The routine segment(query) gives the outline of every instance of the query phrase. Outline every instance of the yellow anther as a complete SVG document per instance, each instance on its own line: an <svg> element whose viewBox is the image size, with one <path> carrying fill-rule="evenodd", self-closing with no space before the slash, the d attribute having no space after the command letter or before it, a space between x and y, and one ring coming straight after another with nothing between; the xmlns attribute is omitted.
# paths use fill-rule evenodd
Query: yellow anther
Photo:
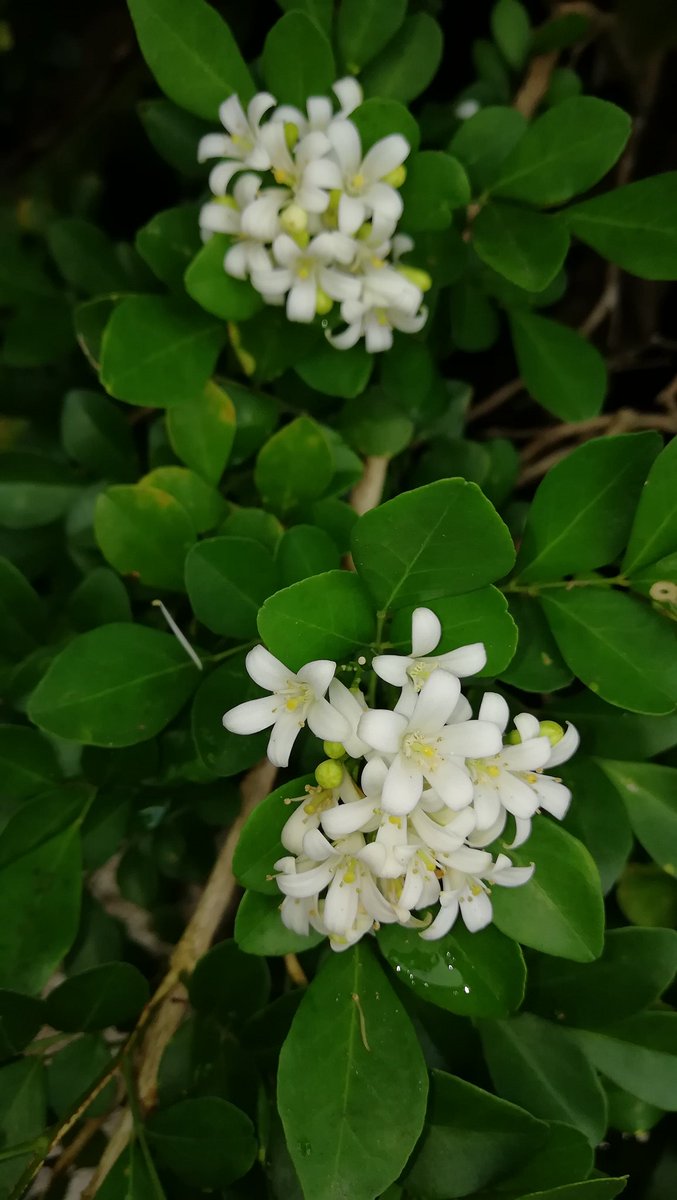
<svg viewBox="0 0 677 1200"><path fill-rule="evenodd" d="M401 818L397 816L391 815L389 818L389 822L398 828L402 828L402 822Z"/></svg>
<svg viewBox="0 0 677 1200"><path fill-rule="evenodd" d="M385 265L384 260L375 255L370 257L370 264L373 268L378 269L382 269Z"/></svg>
<svg viewBox="0 0 677 1200"><path fill-rule="evenodd" d="M405 182L407 174L406 169L404 165L400 165L383 177L383 182L394 188L400 188Z"/></svg>
<svg viewBox="0 0 677 1200"><path fill-rule="evenodd" d="M273 168L272 174L277 184L284 186L288 186L292 184L292 177L287 170L280 168Z"/></svg>
<svg viewBox="0 0 677 1200"><path fill-rule="evenodd" d="M343 882L349 884L353 884L356 880L355 865L354 860L351 860L346 869L343 876Z"/></svg>
<svg viewBox="0 0 677 1200"><path fill-rule="evenodd" d="M286 701L285 706L291 713L297 710L302 701L301 697L297 696L290 696Z"/></svg>
<svg viewBox="0 0 677 1200"><path fill-rule="evenodd" d="M404 265L397 266L400 273L423 292L427 292L432 287L432 278L426 271L412 266Z"/></svg>
<svg viewBox="0 0 677 1200"><path fill-rule="evenodd" d="M481 894L484 889L479 884L475 883L470 886L470 890L473 896L477 896Z"/></svg>
<svg viewBox="0 0 677 1200"><path fill-rule="evenodd" d="M382 308L378 308L374 310L374 314L379 324L386 326L390 324L387 312L388 311Z"/></svg>
<svg viewBox="0 0 677 1200"><path fill-rule="evenodd" d="M423 851L418 851L421 859L428 870L433 871L435 870L435 864L432 858Z"/></svg>
<svg viewBox="0 0 677 1200"><path fill-rule="evenodd" d="M530 784L534 784L538 781L538 777L535 773L530 773L526 775L526 782Z"/></svg>
<svg viewBox="0 0 677 1200"><path fill-rule="evenodd" d="M297 268L297 274L299 278L303 280L307 280L311 275L311 268L305 263L301 263Z"/></svg>
<svg viewBox="0 0 677 1200"><path fill-rule="evenodd" d="M488 766L487 771L488 775L492 778L497 778L500 774L500 768L496 766Z"/></svg>
<svg viewBox="0 0 677 1200"><path fill-rule="evenodd" d="M540 736L546 736L554 747L564 736L564 730L562 726L554 721L547 720L540 722L539 730Z"/></svg>
<svg viewBox="0 0 677 1200"><path fill-rule="evenodd" d="M355 190L361 190L365 185L365 178L362 173L358 173L353 176L350 182L350 186Z"/></svg>

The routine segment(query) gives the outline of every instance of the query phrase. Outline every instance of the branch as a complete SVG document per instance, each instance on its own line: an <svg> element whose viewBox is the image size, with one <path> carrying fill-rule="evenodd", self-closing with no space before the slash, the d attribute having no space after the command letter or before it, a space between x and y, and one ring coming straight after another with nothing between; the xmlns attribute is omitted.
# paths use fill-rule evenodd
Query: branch
<svg viewBox="0 0 677 1200"><path fill-rule="evenodd" d="M553 466L564 458L578 445L596 435L609 436L620 433L644 429L658 429L669 434L677 434L677 412L665 414L644 414L625 407L613 413L578 422L551 427L543 431L523 449L520 456L524 465L517 482L518 488L541 477ZM558 442L571 440L574 444L554 449ZM544 456L542 451L548 451Z"/></svg>
<svg viewBox="0 0 677 1200"><path fill-rule="evenodd" d="M376 507L380 502L385 484L388 466L390 460L388 456L368 456L365 460L363 476L354 488L351 494L350 501L352 507L360 516Z"/></svg>

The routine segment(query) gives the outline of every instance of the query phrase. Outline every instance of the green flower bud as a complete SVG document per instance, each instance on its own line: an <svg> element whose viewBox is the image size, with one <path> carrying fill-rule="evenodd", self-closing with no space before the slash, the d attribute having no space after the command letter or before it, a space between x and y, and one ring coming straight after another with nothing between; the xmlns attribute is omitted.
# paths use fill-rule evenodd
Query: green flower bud
<svg viewBox="0 0 677 1200"><path fill-rule="evenodd" d="M522 740L521 736L516 729L510 732L504 739L506 744L511 745L520 745Z"/></svg>
<svg viewBox="0 0 677 1200"><path fill-rule="evenodd" d="M229 195L224 195L222 196L217 196L213 198L213 202L214 202L228 208L237 209L237 204L234 198Z"/></svg>
<svg viewBox="0 0 677 1200"><path fill-rule="evenodd" d="M400 273L422 291L427 292L432 285L432 280L430 275L426 272L420 269L411 266L401 265L398 268Z"/></svg>
<svg viewBox="0 0 677 1200"><path fill-rule="evenodd" d="M539 731L541 736L546 736L554 747L564 736L564 730L561 725L553 721L548 720L540 722Z"/></svg>
<svg viewBox="0 0 677 1200"><path fill-rule="evenodd" d="M340 742L325 741L323 744L323 750L329 759L342 759L346 754L346 749Z"/></svg>
<svg viewBox="0 0 677 1200"><path fill-rule="evenodd" d="M280 224L283 229L293 237L306 231L308 223L308 216L305 210L299 205L295 204L290 204L282 213L280 217Z"/></svg>
<svg viewBox="0 0 677 1200"><path fill-rule="evenodd" d="M333 301L322 288L317 287L316 296L316 313L322 316L328 314L331 310L333 306Z"/></svg>
<svg viewBox="0 0 677 1200"><path fill-rule="evenodd" d="M289 122L285 122L284 127L285 141L288 149L292 151L297 143L299 136L299 130L295 123Z"/></svg>
<svg viewBox="0 0 677 1200"><path fill-rule="evenodd" d="M404 165L400 165L383 177L383 182L394 188L400 188L404 183L406 179L407 173L406 169Z"/></svg>
<svg viewBox="0 0 677 1200"><path fill-rule="evenodd" d="M315 771L315 776L320 787L328 789L332 789L336 788L340 785L343 778L343 766L338 762L328 759L318 765Z"/></svg>

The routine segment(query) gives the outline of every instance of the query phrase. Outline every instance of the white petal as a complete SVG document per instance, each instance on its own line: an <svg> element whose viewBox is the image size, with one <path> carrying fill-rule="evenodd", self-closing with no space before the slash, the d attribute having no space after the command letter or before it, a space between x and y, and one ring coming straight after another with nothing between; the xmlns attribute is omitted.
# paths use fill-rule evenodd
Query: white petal
<svg viewBox="0 0 677 1200"><path fill-rule="evenodd" d="M526 842L530 836L532 823L531 818L524 818L514 817L515 829L515 835L512 842L508 844L508 848L517 848Z"/></svg>
<svg viewBox="0 0 677 1200"><path fill-rule="evenodd" d="M482 848L489 845L502 833L507 821L507 814L504 808L500 805L500 812L494 824L488 828L481 831L477 830L469 836L468 841L471 846L477 848ZM515 818L516 825L520 824L519 819Z"/></svg>
<svg viewBox="0 0 677 1200"><path fill-rule="evenodd" d="M498 819L501 809L500 799L496 788L489 786L485 783L475 785L473 804L476 816L477 828L482 831L490 829Z"/></svg>
<svg viewBox="0 0 677 1200"><path fill-rule="evenodd" d="M419 857L413 859L407 871L401 893L398 902L398 907L409 912L419 906L424 888L424 874L421 861Z"/></svg>
<svg viewBox="0 0 677 1200"><path fill-rule="evenodd" d="M538 782L534 785L534 789L539 799L540 806L561 821L567 812L571 801L571 792L567 787L546 776L538 778Z"/></svg>
<svg viewBox="0 0 677 1200"><path fill-rule="evenodd" d="M267 749L268 758L273 765L280 767L287 767L291 750L303 724L296 714L284 712L276 721L272 729Z"/></svg>
<svg viewBox="0 0 677 1200"><path fill-rule="evenodd" d="M309 829L304 838L303 851L307 857L318 862L324 862L332 858L336 859L336 853L331 843L317 827L313 829Z"/></svg>
<svg viewBox="0 0 677 1200"><path fill-rule="evenodd" d="M460 647L450 652L440 655L437 660L439 665L445 669L461 677L466 677L474 674L483 669L486 664L487 658L485 647L483 643L479 642Z"/></svg>
<svg viewBox="0 0 677 1200"><path fill-rule="evenodd" d="M308 870L292 874L283 874L276 877L277 885L284 894L297 898L315 896L328 884L332 877L335 869L334 864L330 862L325 862Z"/></svg>
<svg viewBox="0 0 677 1200"><path fill-rule="evenodd" d="M356 277L334 268L325 267L320 270L319 277L320 287L333 299L340 301L359 298L362 285Z"/></svg>
<svg viewBox="0 0 677 1200"><path fill-rule="evenodd" d="M372 661L372 668L381 679L395 686L402 687L408 682L407 670L413 665L414 660L410 657L395 655L378 655Z"/></svg>
<svg viewBox="0 0 677 1200"><path fill-rule="evenodd" d="M316 159L307 165L303 174L303 186L325 189L326 190L341 189L343 182L341 171L337 164L328 159Z"/></svg>
<svg viewBox="0 0 677 1200"><path fill-rule="evenodd" d="M238 96L233 94L219 106L219 115L222 125L232 134L246 138L250 137L250 131L248 121Z"/></svg>
<svg viewBox="0 0 677 1200"><path fill-rule="evenodd" d="M306 936L309 932L308 902L303 900L285 897L280 907L281 918L285 927L301 936Z"/></svg>
<svg viewBox="0 0 677 1200"><path fill-rule="evenodd" d="M580 736L577 729L571 723L567 723L567 728L561 740L553 747L547 766L552 767L568 761L576 751L580 743Z"/></svg>
<svg viewBox="0 0 677 1200"><path fill-rule="evenodd" d="M424 306L417 315L413 316L393 310L389 310L389 318L394 329L407 333L418 333L424 326L428 316L428 310Z"/></svg>
<svg viewBox="0 0 677 1200"><path fill-rule="evenodd" d="M328 97L322 96L310 96L307 101L308 121L312 128L324 131L329 124L333 116L333 107L331 102Z"/></svg>
<svg viewBox="0 0 677 1200"><path fill-rule="evenodd" d="M456 706L449 718L448 724L455 724L465 722L472 719L472 708L465 696L460 695Z"/></svg>
<svg viewBox="0 0 677 1200"><path fill-rule="evenodd" d="M328 837L334 840L348 836L353 833L363 831L364 825L372 823L375 808L373 799L367 797L348 804L343 804L327 810L321 814L321 824Z"/></svg>
<svg viewBox="0 0 677 1200"><path fill-rule="evenodd" d="M329 660L314 660L301 667L296 676L299 680L310 685L316 697L320 698L325 695L335 674L336 668L336 662Z"/></svg>
<svg viewBox="0 0 677 1200"><path fill-rule="evenodd" d="M539 736L518 744L505 746L501 753L501 762L511 771L535 771L547 764L552 747L547 737Z"/></svg>
<svg viewBox="0 0 677 1200"><path fill-rule="evenodd" d="M243 232L253 239L272 243L279 231L279 215L280 209L288 194L284 189L268 189L247 205L242 214L241 223Z"/></svg>
<svg viewBox="0 0 677 1200"><path fill-rule="evenodd" d="M454 903L450 903L440 909L436 917L428 927L420 932L420 937L425 940L436 940L446 935L453 926L458 915L459 905L456 899Z"/></svg>
<svg viewBox="0 0 677 1200"><path fill-rule="evenodd" d="M524 885L530 880L534 873L535 865L533 864L527 867L498 866L498 859L497 862L497 869L492 877L494 883L500 886L509 887L516 887ZM505 856L499 856L500 859Z"/></svg>
<svg viewBox="0 0 677 1200"><path fill-rule="evenodd" d="M461 768L452 763L443 761L431 770L426 771L426 778L442 799L445 805L453 810L460 810L472 802L474 788L471 779Z"/></svg>
<svg viewBox="0 0 677 1200"><path fill-rule="evenodd" d="M348 325L347 329L338 334L334 334L329 330L326 331L326 336L331 345L340 350L344 350L352 348L359 340L362 334L362 327L360 322Z"/></svg>
<svg viewBox="0 0 677 1200"><path fill-rule="evenodd" d="M475 896L468 892L463 895L460 907L462 917L467 929L471 932L476 932L484 928L491 923L493 913L491 901L488 895L483 890Z"/></svg>
<svg viewBox="0 0 677 1200"><path fill-rule="evenodd" d="M346 720L325 698L320 698L309 707L306 717L310 730L320 739L330 741L335 741L343 743L345 738L349 735L350 729Z"/></svg>
<svg viewBox="0 0 677 1200"><path fill-rule="evenodd" d="M491 854L483 850L466 846L462 846L457 850L444 855L444 860L457 870L465 873L479 876L491 868L493 863Z"/></svg>
<svg viewBox="0 0 677 1200"><path fill-rule="evenodd" d="M497 780L497 786L502 803L508 811L517 817L527 818L533 816L538 807L538 797L530 786L507 771L502 770Z"/></svg>
<svg viewBox="0 0 677 1200"><path fill-rule="evenodd" d="M424 684L419 694L415 709L410 722L419 731L425 734L439 731L455 708L460 692L460 685L458 679L443 672L435 672Z"/></svg>
<svg viewBox="0 0 677 1200"><path fill-rule="evenodd" d="M381 139L372 146L364 157L361 168L361 172L366 179L373 182L381 179L402 164L410 153L410 146L406 139L400 134L391 134Z"/></svg>
<svg viewBox="0 0 677 1200"><path fill-rule="evenodd" d="M291 271L285 268L262 270L258 268L252 271L251 280L253 286L265 296L274 296L283 297L288 291L292 284L293 278Z"/></svg>
<svg viewBox="0 0 677 1200"><path fill-rule="evenodd" d="M224 161L217 164L211 171L209 175L209 187L212 193L216 195L225 195L230 181L236 173L243 169L243 163L236 161Z"/></svg>
<svg viewBox="0 0 677 1200"><path fill-rule="evenodd" d="M276 104L276 99L270 93L260 92L253 97L248 106L247 115L249 124L254 127L258 127L264 114L272 107Z"/></svg>
<svg viewBox="0 0 677 1200"><path fill-rule="evenodd" d="M203 162L211 158L225 158L232 141L226 135L219 133L210 133L202 136L199 142L197 154L198 162Z"/></svg>
<svg viewBox="0 0 677 1200"><path fill-rule="evenodd" d="M385 710L369 710L363 714L360 720L357 732L359 737L363 740L373 749L381 753L393 754L398 752L403 737L407 728L407 720L398 714Z"/></svg>
<svg viewBox="0 0 677 1200"><path fill-rule="evenodd" d="M503 697L497 693L487 692L484 696L481 703L478 715L479 719L485 721L490 721L496 725L503 732L507 726L509 719L509 709L507 703Z"/></svg>
<svg viewBox="0 0 677 1200"><path fill-rule="evenodd" d="M482 758L495 756L502 748L502 741L500 732L494 724L485 720L470 720L445 727L443 734L443 745L448 753L462 755L467 758Z"/></svg>
<svg viewBox="0 0 677 1200"><path fill-rule="evenodd" d="M537 718L531 714L527 713L520 713L515 717L514 722L515 727L520 735L522 742L540 736L540 724Z"/></svg>
<svg viewBox="0 0 677 1200"><path fill-rule="evenodd" d="M347 120L336 119L332 122L327 132L329 140L343 172L346 177L353 176L358 173L362 153L360 136L354 124Z"/></svg>
<svg viewBox="0 0 677 1200"><path fill-rule="evenodd" d="M300 256L301 252L299 245L287 233L283 233L275 237L272 248L275 259L281 265L285 267L294 267Z"/></svg>
<svg viewBox="0 0 677 1200"><path fill-rule="evenodd" d="M392 923L395 919L394 910L379 890L369 870L362 870L360 874L360 900L370 917L381 923Z"/></svg>
<svg viewBox="0 0 677 1200"><path fill-rule="evenodd" d="M275 696L269 696L239 704L224 714L222 721L225 728L231 732L241 734L250 734L258 732L272 725L276 719L276 709L279 703Z"/></svg>
<svg viewBox="0 0 677 1200"><path fill-rule="evenodd" d="M404 815L412 811L420 798L423 786L422 772L401 756L397 755L389 770L384 784L382 796L382 807L384 811L396 815Z"/></svg>
<svg viewBox="0 0 677 1200"><path fill-rule="evenodd" d="M224 258L224 268L229 275L239 279L246 279L248 268L247 253L245 245L239 241L229 248Z"/></svg>
<svg viewBox="0 0 677 1200"><path fill-rule="evenodd" d="M388 852L385 846L377 842L371 842L364 847L359 853L360 862L377 876L381 876L385 867Z"/></svg>
<svg viewBox="0 0 677 1200"><path fill-rule="evenodd" d="M389 221L398 221L403 211L403 202L399 193L387 184L377 182L370 185L362 194L362 198L366 207L382 218Z"/></svg>
<svg viewBox="0 0 677 1200"><path fill-rule="evenodd" d="M388 765L380 758L375 756L366 763L361 776L361 787L365 794L373 798L380 797L388 771Z"/></svg>
<svg viewBox="0 0 677 1200"><path fill-rule="evenodd" d="M361 86L353 76L347 76L337 81L333 84L332 89L339 102L341 110L341 115L345 116L349 114L362 103L363 97L363 91Z"/></svg>
<svg viewBox="0 0 677 1200"><path fill-rule="evenodd" d="M261 687L272 692L284 689L295 676L287 667L276 658L262 645L258 645L248 652L245 662L246 669L250 677Z"/></svg>
<svg viewBox="0 0 677 1200"><path fill-rule="evenodd" d="M290 289L287 299L286 312L290 321L305 323L310 323L315 316L317 299L317 285L314 278L308 278L294 283Z"/></svg>
<svg viewBox="0 0 677 1200"><path fill-rule="evenodd" d="M367 214L367 209L362 200L344 193L340 198L338 210L338 223L339 229L342 234L350 236L354 235L365 221Z"/></svg>
<svg viewBox="0 0 677 1200"><path fill-rule="evenodd" d="M308 798L304 796L283 827L280 837L282 844L291 854L300 855L302 851L304 838L308 832L319 825L320 813L307 813L304 806Z"/></svg>
<svg viewBox="0 0 677 1200"><path fill-rule="evenodd" d="M344 936L352 927L357 914L358 902L357 883L350 884L345 882L342 872L336 872L333 880L328 889L323 912L323 919L328 931Z"/></svg>
<svg viewBox="0 0 677 1200"><path fill-rule="evenodd" d="M412 615L412 656L417 657L424 657L430 654L438 645L442 634L442 628L439 619L433 611L427 608L421 607L415 609Z"/></svg>
<svg viewBox="0 0 677 1200"><path fill-rule="evenodd" d="M201 230L220 233L235 233L239 231L240 225L240 215L237 210L226 205L215 203L208 203L203 206L200 212L199 221Z"/></svg>
<svg viewBox="0 0 677 1200"><path fill-rule="evenodd" d="M370 315L365 322L365 348L370 353L382 353L388 351L393 346L393 338L391 326L380 319Z"/></svg>

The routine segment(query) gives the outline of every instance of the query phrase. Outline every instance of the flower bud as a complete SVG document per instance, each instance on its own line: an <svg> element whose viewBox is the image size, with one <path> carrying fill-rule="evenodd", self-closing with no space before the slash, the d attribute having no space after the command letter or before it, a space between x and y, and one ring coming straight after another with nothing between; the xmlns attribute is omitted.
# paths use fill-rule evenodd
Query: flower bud
<svg viewBox="0 0 677 1200"><path fill-rule="evenodd" d="M504 740L506 744L511 745L517 745L521 744L522 739L520 734L518 730L514 729L507 734Z"/></svg>
<svg viewBox="0 0 677 1200"><path fill-rule="evenodd" d="M280 220L280 224L283 230L293 237L306 231L308 223L308 216L306 211L298 204L291 204L281 213Z"/></svg>
<svg viewBox="0 0 677 1200"><path fill-rule="evenodd" d="M327 315L331 310L333 306L333 301L323 289L318 286L316 294L316 313L322 316Z"/></svg>
<svg viewBox="0 0 677 1200"><path fill-rule="evenodd" d="M233 209L237 209L237 204L233 196L227 195L223 195L221 196L216 196L212 197L212 202Z"/></svg>
<svg viewBox="0 0 677 1200"><path fill-rule="evenodd" d="M285 122L284 127L285 141L289 151L293 150L299 138L299 128L292 122Z"/></svg>
<svg viewBox="0 0 677 1200"><path fill-rule="evenodd" d="M564 730L561 725L553 721L548 720L540 722L539 732L541 736L546 736L554 747L564 737Z"/></svg>
<svg viewBox="0 0 677 1200"><path fill-rule="evenodd" d="M360 227L355 235L356 239L364 241L368 239L372 232L372 223L366 220Z"/></svg>
<svg viewBox="0 0 677 1200"><path fill-rule="evenodd" d="M406 169L404 165L400 165L383 177L383 182L394 188L400 188L404 183L406 179L407 173Z"/></svg>
<svg viewBox="0 0 677 1200"><path fill-rule="evenodd" d="M399 265L398 270L402 275L423 292L428 291L432 285L432 280L430 275L426 272L420 269L411 266L403 265Z"/></svg>
<svg viewBox="0 0 677 1200"><path fill-rule="evenodd" d="M329 759L341 759L347 754L344 745L338 742L326 741L323 744L323 750Z"/></svg>
<svg viewBox="0 0 677 1200"><path fill-rule="evenodd" d="M318 765L315 771L315 776L320 787L328 789L333 789L339 786L343 778L343 767L339 762L328 759Z"/></svg>

